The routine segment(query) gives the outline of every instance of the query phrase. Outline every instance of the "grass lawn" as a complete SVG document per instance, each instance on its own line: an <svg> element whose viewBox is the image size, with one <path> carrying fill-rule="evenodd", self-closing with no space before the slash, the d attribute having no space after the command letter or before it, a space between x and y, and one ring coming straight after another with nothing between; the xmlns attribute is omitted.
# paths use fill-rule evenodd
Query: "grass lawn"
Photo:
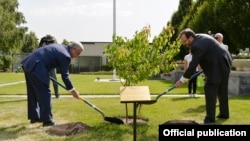
<svg viewBox="0 0 250 141"><path fill-rule="evenodd" d="M100 141L98 140L107 141L126 141L133 140L133 125L121 125L106 123L100 113L97 112L89 106L78 100L70 98L53 99L53 116L55 121L59 124L78 122L84 123L92 127L87 133L71 136L55 136L49 135L45 132L49 127L44 128L39 124L29 124L27 117L27 105L26 98L4 97L6 98L0 98L0 105L1 109L0 114L0 140L7 140L30 141L37 140L41 141L54 140L77 140ZM205 113L204 97L195 98L183 97L162 97L158 102L152 105L143 105L138 115L140 117L147 118L149 122L137 125L137 139L140 141L158 141L158 126L166 121L178 119L179 120L194 120L199 123L203 120ZM248 111L250 110L250 97L241 97L237 96L230 98L230 119L226 120L222 120L218 119L215 123L224 125L229 124L250 124L250 115ZM117 116L125 116L125 105L120 103L118 98L89 98L88 100L104 111L106 116L116 117ZM129 103L129 115L132 115L132 105Z"/></svg>
<svg viewBox="0 0 250 141"><path fill-rule="evenodd" d="M75 87L82 95L120 95L119 87L123 85L119 82L96 82L94 81L97 77L102 78L107 78L112 79L112 75L83 75L71 74L70 76ZM144 86L149 86L150 93L153 95L155 94L159 94L166 90L174 85L172 82L161 79L149 79L137 85ZM24 82L22 83L18 83L18 84L1 87L0 91L0 95L16 94L21 95L26 95L26 85ZM24 74L22 73L0 73L0 84L16 82L22 81L25 81ZM187 87L185 84L183 87L170 91L169 94L186 94L187 92ZM67 95L70 93L59 86L59 93L63 95ZM203 94L203 89L202 87L198 87L197 92L197 94ZM61 77L58 73L57 77L59 83L63 84ZM52 93L53 91L53 87L51 87L52 89Z"/></svg>
<svg viewBox="0 0 250 141"><path fill-rule="evenodd" d="M59 99L52 99L53 115L54 121L58 124L77 122L81 122L90 126L91 128L87 133L71 136L55 136L47 134L46 131L49 127L42 127L40 123L34 124L29 124L27 117L27 104L26 97L8 97L2 96L0 99L0 140L6 140L10 141L14 140L23 141L62 141L66 140L93 141L129 141L133 140L133 126L125 124L121 125L106 123L103 118L102 115L86 104L79 100L77 100L72 97L63 97ZM203 121L205 114L205 102L204 97L191 98L184 95L188 89L185 87L172 90L171 93L177 95L182 95L184 96L171 96L161 97L155 104L149 105L143 105L138 113L138 117L148 118L148 122L137 125L137 141L158 141L158 126L163 123L170 120L193 120L199 123ZM108 94L119 95L119 88L122 84L115 82L108 82L106 83L94 82L94 79L98 76L90 75L72 75L72 80L76 87L83 95L88 94ZM226 125L231 124L250 124L250 96L234 96L229 98L230 110L230 119L227 120L217 119L216 124ZM112 98L90 98L86 99L104 111L106 116L114 117L125 116L125 105L121 103L119 97ZM139 85L148 85L152 94L159 94L174 84L171 83L164 80L148 80ZM1 87L0 92L1 95L7 95L11 94L26 95L26 90L25 83L21 83L13 85ZM4 83L20 81L24 80L22 73L4 74L0 74L0 84ZM128 104L129 115L132 115L132 104ZM68 92L60 89L61 94L65 96ZM100 78L105 77L112 78L112 76L99 76ZM202 88L199 88L199 92L202 96ZM218 113L218 105L217 107L217 115Z"/></svg>

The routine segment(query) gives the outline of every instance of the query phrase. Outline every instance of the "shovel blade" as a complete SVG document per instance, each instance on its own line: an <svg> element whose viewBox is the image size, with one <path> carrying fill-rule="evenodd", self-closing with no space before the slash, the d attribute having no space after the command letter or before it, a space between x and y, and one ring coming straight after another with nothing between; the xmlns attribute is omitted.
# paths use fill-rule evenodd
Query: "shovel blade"
<svg viewBox="0 0 250 141"><path fill-rule="evenodd" d="M111 123L120 124L124 124L124 123L121 119L114 117L104 117L104 120L110 122Z"/></svg>

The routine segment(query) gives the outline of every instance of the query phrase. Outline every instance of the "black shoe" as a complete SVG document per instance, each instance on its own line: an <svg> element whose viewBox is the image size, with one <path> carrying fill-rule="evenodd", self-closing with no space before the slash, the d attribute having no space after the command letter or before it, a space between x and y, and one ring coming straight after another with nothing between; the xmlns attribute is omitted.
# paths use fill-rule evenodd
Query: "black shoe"
<svg viewBox="0 0 250 141"><path fill-rule="evenodd" d="M60 94L55 94L55 96L58 100L60 98Z"/></svg>
<svg viewBox="0 0 250 141"><path fill-rule="evenodd" d="M205 118L204 120L204 124L214 124L215 122L215 120L213 120Z"/></svg>
<svg viewBox="0 0 250 141"><path fill-rule="evenodd" d="M47 121L49 122L43 122L43 127L48 126L52 126L56 125L56 123L52 121Z"/></svg>
<svg viewBox="0 0 250 141"><path fill-rule="evenodd" d="M229 116L219 115L215 118L225 119L229 119Z"/></svg>
<svg viewBox="0 0 250 141"><path fill-rule="evenodd" d="M30 122L31 124L36 123L40 123L42 121L39 119L31 119Z"/></svg>

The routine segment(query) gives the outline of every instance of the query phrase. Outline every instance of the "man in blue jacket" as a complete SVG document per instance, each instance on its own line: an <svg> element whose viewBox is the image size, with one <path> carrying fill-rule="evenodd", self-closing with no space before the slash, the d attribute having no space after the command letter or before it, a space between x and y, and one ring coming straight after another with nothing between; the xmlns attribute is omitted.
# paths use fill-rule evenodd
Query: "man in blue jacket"
<svg viewBox="0 0 250 141"><path fill-rule="evenodd" d="M231 68L232 64L232 59L230 53L217 41L212 36L205 34L195 34L191 29L187 28L182 31L179 35L179 39L181 40L182 44L186 46L191 49L192 56L192 60L189 65L189 66L182 76L179 81L176 82L176 87L180 87L186 80L190 78L194 71L195 71L198 64L200 65L206 76L206 82L204 88L205 93L206 111L206 116L203 123L208 124L215 123L215 115L217 96L219 103L219 113L217 118L229 119L228 91L228 81Z"/></svg>
<svg viewBox="0 0 250 141"><path fill-rule="evenodd" d="M55 38L55 37L52 36L48 34L48 35L45 36L41 38L39 45L39 48L50 44L57 43L57 42ZM54 81L53 83L54 91L56 99L57 98L61 97L60 96L58 86ZM57 72L56 68L54 68L50 70L50 75L53 79L57 80L56 72Z"/></svg>
<svg viewBox="0 0 250 141"><path fill-rule="evenodd" d="M84 49L81 43L72 42L67 46L59 44L50 44L44 47L38 49L34 51L26 58L21 62L25 75L27 89L28 107L28 118L30 121L30 123L42 122L44 126L52 126L56 124L52 119L51 97L50 82L50 70L54 68L60 68L61 76L64 83L66 87L74 97L78 99L80 95L78 91L74 87L70 79L69 74L69 66L72 58L77 58Z"/></svg>

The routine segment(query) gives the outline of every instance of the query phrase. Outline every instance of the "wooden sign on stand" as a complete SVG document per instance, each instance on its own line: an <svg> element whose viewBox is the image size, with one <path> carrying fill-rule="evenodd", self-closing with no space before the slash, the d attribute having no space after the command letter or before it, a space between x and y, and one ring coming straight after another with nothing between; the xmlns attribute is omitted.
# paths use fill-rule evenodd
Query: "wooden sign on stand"
<svg viewBox="0 0 250 141"><path fill-rule="evenodd" d="M133 140L136 141L136 112L136 104L140 104L140 102L151 101L151 98L149 88L148 86L126 86L128 87L123 86L121 87L120 88L120 102L123 103L133 103Z"/></svg>

